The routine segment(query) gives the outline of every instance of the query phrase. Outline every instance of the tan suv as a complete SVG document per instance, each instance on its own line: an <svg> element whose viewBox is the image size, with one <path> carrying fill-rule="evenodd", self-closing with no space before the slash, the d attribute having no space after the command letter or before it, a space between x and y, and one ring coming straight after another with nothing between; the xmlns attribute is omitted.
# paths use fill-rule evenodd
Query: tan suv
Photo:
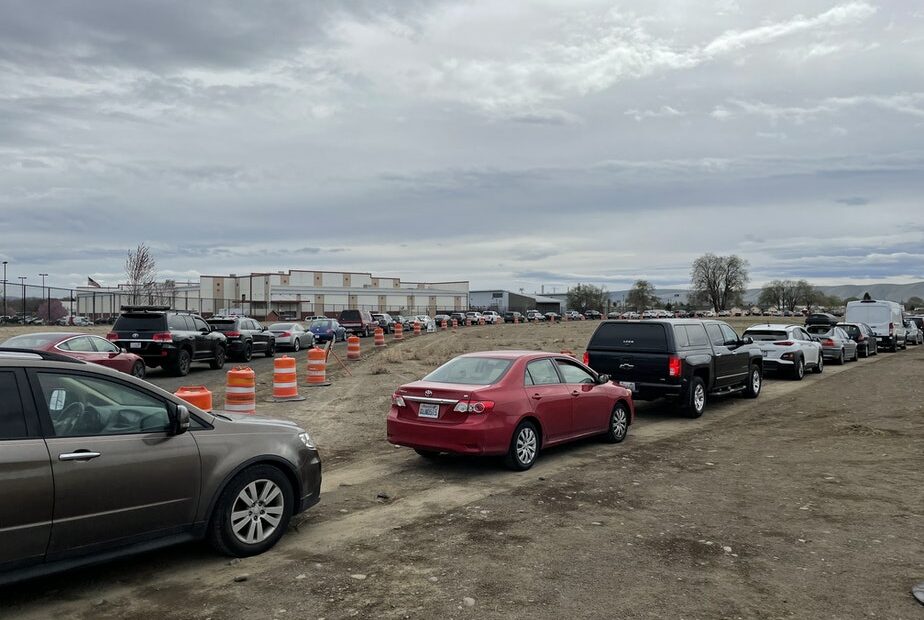
<svg viewBox="0 0 924 620"><path fill-rule="evenodd" d="M291 517L318 502L322 466L309 434L290 422L205 412L138 378L52 353L0 348L0 480L0 584L184 541L206 539L220 552L235 556L257 555L273 546L284 533Z"/></svg>

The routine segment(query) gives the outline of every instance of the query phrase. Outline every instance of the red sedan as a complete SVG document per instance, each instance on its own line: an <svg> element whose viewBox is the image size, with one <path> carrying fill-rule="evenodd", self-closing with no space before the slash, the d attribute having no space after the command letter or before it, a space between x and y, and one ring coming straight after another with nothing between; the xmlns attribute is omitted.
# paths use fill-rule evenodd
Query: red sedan
<svg viewBox="0 0 924 620"><path fill-rule="evenodd" d="M605 435L610 442L622 442L635 415L631 393L571 357L547 353L520 351L493 351L462 355L441 366L421 380L401 386L392 396L392 404L387 420L387 438L393 444L414 448L422 457L433 457L442 452L475 455L505 455L507 466L523 471L532 466L540 449L593 435Z"/></svg>
<svg viewBox="0 0 924 620"><path fill-rule="evenodd" d="M18 335L6 340L0 347L9 347L42 350L62 354L84 361L94 363L133 375L139 378L145 378L145 364L140 356L126 352L104 338L94 335L79 333L49 332L47 333L33 333Z"/></svg>

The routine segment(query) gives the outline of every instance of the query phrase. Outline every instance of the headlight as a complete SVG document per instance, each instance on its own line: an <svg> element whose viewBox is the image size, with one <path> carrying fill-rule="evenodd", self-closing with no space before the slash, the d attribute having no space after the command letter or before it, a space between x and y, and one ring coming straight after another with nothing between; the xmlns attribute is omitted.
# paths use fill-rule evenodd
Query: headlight
<svg viewBox="0 0 924 620"><path fill-rule="evenodd" d="M312 449L316 449L316 447L312 440L310 436L307 432L303 432L298 435L298 437L307 448Z"/></svg>

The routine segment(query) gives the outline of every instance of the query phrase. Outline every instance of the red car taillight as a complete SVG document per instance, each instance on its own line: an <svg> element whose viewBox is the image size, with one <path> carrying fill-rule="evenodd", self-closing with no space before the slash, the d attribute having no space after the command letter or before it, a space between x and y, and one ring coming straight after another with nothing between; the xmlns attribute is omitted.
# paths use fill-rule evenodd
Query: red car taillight
<svg viewBox="0 0 924 620"><path fill-rule="evenodd" d="M589 366L589 354L586 350L583 355L583 362L584 364Z"/></svg>
<svg viewBox="0 0 924 620"><path fill-rule="evenodd" d="M491 401L460 401L454 406L453 411L463 413L474 413L478 414L489 413L493 410L495 402Z"/></svg>
<svg viewBox="0 0 924 620"><path fill-rule="evenodd" d="M156 333L152 335L152 340L156 342L173 342L172 334L169 332L162 332L160 333Z"/></svg>
<svg viewBox="0 0 924 620"><path fill-rule="evenodd" d="M280 334L280 335L284 337L289 337L291 336L291 332L287 331L285 331Z"/></svg>
<svg viewBox="0 0 924 620"><path fill-rule="evenodd" d="M675 356L669 356L669 377L680 377L681 373L681 361L679 357Z"/></svg>
<svg viewBox="0 0 924 620"><path fill-rule="evenodd" d="M119 335L114 332L110 332L106 334L106 339L110 341L115 341L119 339Z"/></svg>
<svg viewBox="0 0 924 620"><path fill-rule="evenodd" d="M835 342L832 339L826 338L821 341L821 342L823 346L826 346L831 347L835 346Z"/></svg>
<svg viewBox="0 0 924 620"><path fill-rule="evenodd" d="M225 336L228 338L237 338L241 336L241 333L236 331L228 331L230 332L225 332Z"/></svg>
<svg viewBox="0 0 924 620"><path fill-rule="evenodd" d="M773 343L775 345L788 347L793 345L793 341L777 341Z"/></svg>
<svg viewBox="0 0 924 620"><path fill-rule="evenodd" d="M402 396L401 397L396 391L392 396L392 404L397 407L406 407L406 404Z"/></svg>

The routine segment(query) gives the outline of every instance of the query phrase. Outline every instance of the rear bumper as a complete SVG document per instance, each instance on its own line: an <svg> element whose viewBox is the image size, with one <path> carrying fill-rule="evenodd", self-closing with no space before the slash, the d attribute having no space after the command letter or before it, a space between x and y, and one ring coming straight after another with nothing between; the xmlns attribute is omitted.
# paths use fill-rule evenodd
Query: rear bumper
<svg viewBox="0 0 924 620"><path fill-rule="evenodd" d="M498 455L506 453L512 433L504 419L500 416L488 414L479 416L472 415L464 424L442 424L398 417L394 407L387 417L387 439L391 444L418 449L469 455Z"/></svg>
<svg viewBox="0 0 924 620"><path fill-rule="evenodd" d="M790 360L772 359L763 358L762 367L764 371L771 371L769 372L792 369L794 365L794 361Z"/></svg>
<svg viewBox="0 0 924 620"><path fill-rule="evenodd" d="M651 400L664 397L677 397L683 395L688 383L685 379L682 384L670 384L670 385L655 383L635 382L635 388L632 392L632 400ZM620 380L612 380L619 386Z"/></svg>
<svg viewBox="0 0 924 620"><path fill-rule="evenodd" d="M840 348L825 348L822 350L822 354L825 359L839 359L842 351Z"/></svg>

